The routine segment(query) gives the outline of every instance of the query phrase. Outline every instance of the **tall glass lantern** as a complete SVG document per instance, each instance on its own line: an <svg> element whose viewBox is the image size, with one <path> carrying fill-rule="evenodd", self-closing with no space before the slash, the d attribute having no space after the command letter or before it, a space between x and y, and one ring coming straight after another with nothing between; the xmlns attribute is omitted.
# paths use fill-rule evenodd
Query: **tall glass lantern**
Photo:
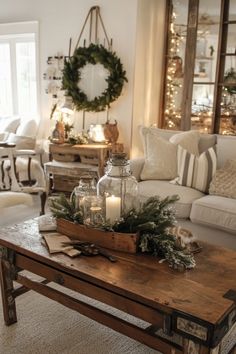
<svg viewBox="0 0 236 354"><path fill-rule="evenodd" d="M131 176L129 161L128 161L125 153L113 153L110 159L107 164L107 169L105 174L98 182L97 186L97 190L98 194L104 198L105 211L106 215L106 220L111 222L111 224L118 220L128 211L133 208L138 208L138 183L135 177Z"/></svg>

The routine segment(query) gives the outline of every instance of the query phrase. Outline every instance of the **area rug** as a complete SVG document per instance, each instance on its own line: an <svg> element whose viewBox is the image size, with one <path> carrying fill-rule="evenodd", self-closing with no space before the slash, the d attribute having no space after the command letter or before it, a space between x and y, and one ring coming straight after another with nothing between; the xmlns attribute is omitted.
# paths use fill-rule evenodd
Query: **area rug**
<svg viewBox="0 0 236 354"><path fill-rule="evenodd" d="M0 304L0 354L158 354L159 352L151 349L92 320L85 317L74 311L69 309L58 303L32 291L29 291L16 299L18 322L8 327L4 323L2 311L2 304ZM134 323L141 326L145 326L145 322L136 319L119 311L82 296L76 296L76 297L104 308L108 311ZM75 293L71 291L65 291L71 295Z"/></svg>

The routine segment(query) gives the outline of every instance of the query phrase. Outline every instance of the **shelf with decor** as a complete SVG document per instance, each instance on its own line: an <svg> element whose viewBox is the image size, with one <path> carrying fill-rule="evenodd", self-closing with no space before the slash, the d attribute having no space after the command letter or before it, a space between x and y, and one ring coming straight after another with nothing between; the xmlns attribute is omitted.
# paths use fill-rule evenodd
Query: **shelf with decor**
<svg viewBox="0 0 236 354"><path fill-rule="evenodd" d="M49 146L49 151L50 161L45 164L45 168L47 179L47 187L49 194L53 192L72 192L73 188L77 185L81 177L85 174L91 175L91 177L97 179L103 175L106 162L112 152L119 152L123 151L123 144L119 143L113 144L92 144L72 145L67 143L63 144L51 144Z"/></svg>

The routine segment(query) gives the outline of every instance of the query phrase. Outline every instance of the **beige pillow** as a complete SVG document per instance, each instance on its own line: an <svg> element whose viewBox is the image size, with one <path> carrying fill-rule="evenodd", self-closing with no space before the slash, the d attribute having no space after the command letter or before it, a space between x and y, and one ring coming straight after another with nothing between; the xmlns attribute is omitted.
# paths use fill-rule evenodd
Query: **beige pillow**
<svg viewBox="0 0 236 354"><path fill-rule="evenodd" d="M145 162L140 176L142 180L158 179L161 180L170 180L176 177L177 173L177 146L164 139L153 134L147 134L146 139L146 151Z"/></svg>
<svg viewBox="0 0 236 354"><path fill-rule="evenodd" d="M192 137L193 134L198 140L198 135L199 135L198 148L195 150L199 150L199 154L207 150L211 147L215 146L217 142L217 137L216 135L206 134L200 134L198 132L194 131L190 131L185 132L162 129L155 127L156 126L146 127L140 124L139 129L139 130L144 148L144 153L146 150L146 136L150 133L168 140L173 136L177 135L182 134L178 139L182 139L186 139L186 135ZM174 137L171 139L177 139L177 138L178 137ZM192 148L189 149L192 151ZM182 145L184 144L179 144Z"/></svg>
<svg viewBox="0 0 236 354"><path fill-rule="evenodd" d="M234 171L236 171L236 160L228 159L230 160L227 160L224 166L224 169L230 169Z"/></svg>
<svg viewBox="0 0 236 354"><path fill-rule="evenodd" d="M211 147L214 147L217 143L217 135L213 134L200 134L200 137L198 145L199 153L199 155L207 150Z"/></svg>
<svg viewBox="0 0 236 354"><path fill-rule="evenodd" d="M24 121L23 121L17 129L16 131L16 135L21 136L31 137L35 137L37 134L38 125L36 121L33 118L32 120Z"/></svg>
<svg viewBox="0 0 236 354"><path fill-rule="evenodd" d="M223 168L216 171L209 188L209 194L214 195L216 195L236 199L236 160L228 160Z"/></svg>
<svg viewBox="0 0 236 354"><path fill-rule="evenodd" d="M169 183L171 183L189 187L193 188L205 193L208 193L209 189L210 182L211 182L216 170L216 165L217 163L216 158L215 147L210 148L199 156L194 155L196 154L191 154L185 149L178 145L177 155L178 165L178 177L174 180Z"/></svg>
<svg viewBox="0 0 236 354"><path fill-rule="evenodd" d="M10 133L7 139L7 142L16 144L16 149L34 149L35 147L36 141L34 138L26 136L19 136L13 133Z"/></svg>
<svg viewBox="0 0 236 354"><path fill-rule="evenodd" d="M174 144L179 145L190 153L198 156L199 154L199 150L198 145L200 137L200 133L196 131L187 131L185 132L177 133L170 138L169 141Z"/></svg>
<svg viewBox="0 0 236 354"><path fill-rule="evenodd" d="M151 135L150 134L155 136L157 137L161 137L166 140L168 141L171 136L172 136L173 132L169 130L161 129L154 126L146 127L142 125L141 125L138 127L142 142L145 156L147 155L147 136Z"/></svg>

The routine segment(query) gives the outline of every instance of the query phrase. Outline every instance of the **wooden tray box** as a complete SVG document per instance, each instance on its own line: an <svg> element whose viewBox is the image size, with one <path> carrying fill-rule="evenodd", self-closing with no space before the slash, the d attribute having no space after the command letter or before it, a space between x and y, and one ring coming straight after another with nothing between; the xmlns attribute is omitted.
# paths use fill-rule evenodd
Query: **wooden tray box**
<svg viewBox="0 0 236 354"><path fill-rule="evenodd" d="M57 219L57 231L70 237L71 238L94 243L102 247L129 253L136 253L138 248L139 235L138 234L110 232L88 227L87 226L73 223L64 219Z"/></svg>

